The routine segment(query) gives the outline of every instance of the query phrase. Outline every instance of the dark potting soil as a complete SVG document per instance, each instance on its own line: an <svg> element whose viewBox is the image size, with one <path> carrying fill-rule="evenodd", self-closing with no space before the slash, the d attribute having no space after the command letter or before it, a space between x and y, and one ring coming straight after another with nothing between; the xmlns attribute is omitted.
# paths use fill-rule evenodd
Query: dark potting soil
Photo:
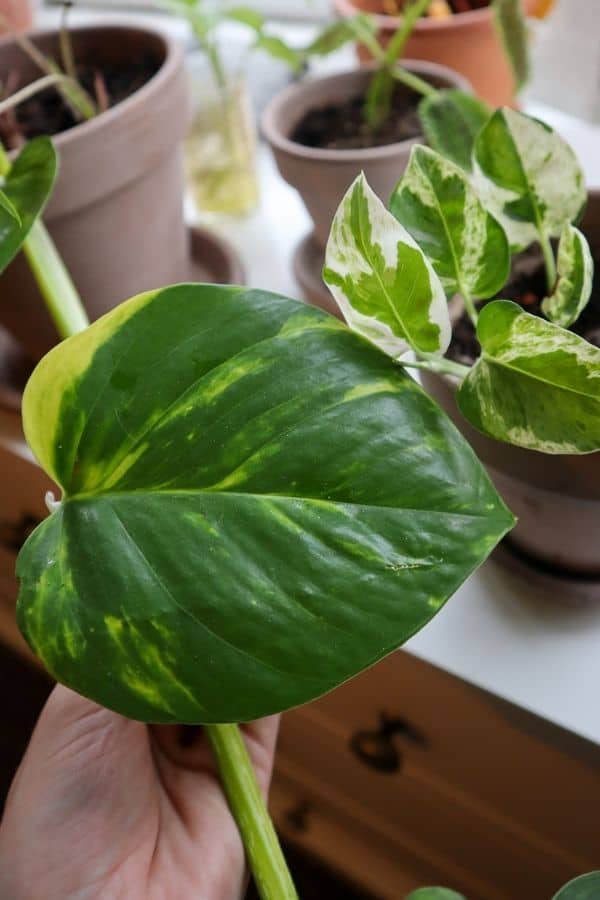
<svg viewBox="0 0 600 900"><path fill-rule="evenodd" d="M543 317L541 310L541 303L547 292L545 270L541 252L537 245L514 257L511 275L505 287L494 299L508 299L517 302L529 313ZM569 329L594 345L600 348L600 253L594 259L596 272L590 301L579 318ZM480 348L474 328L465 311L454 327L448 355L453 360L470 366L480 356ZM485 307L487 300L479 304L479 308Z"/></svg>
<svg viewBox="0 0 600 900"><path fill-rule="evenodd" d="M448 5L453 13L457 14L468 12L486 7L490 5L490 0L447 0ZM381 11L390 15L398 15L409 0L382 0L381 5Z"/></svg>
<svg viewBox="0 0 600 900"><path fill-rule="evenodd" d="M50 88L19 105L14 112L17 121L10 115L0 116L0 138L9 149L15 149L27 140L43 135L54 136L80 123L56 88ZM124 60L117 65L111 64L95 65L91 63L78 66L78 76L80 83L100 109L113 107L135 93L157 73L159 65L155 57L149 55L132 61ZM23 86L16 78L11 93Z"/></svg>
<svg viewBox="0 0 600 900"><path fill-rule="evenodd" d="M365 95L359 95L339 104L331 104L308 111L298 123L292 133L291 139L304 146L322 149L339 150L363 149L387 145L421 136L422 130L417 111L420 96L399 84L395 90L392 102L392 112L386 121L373 131L366 124L363 113L365 102Z"/></svg>

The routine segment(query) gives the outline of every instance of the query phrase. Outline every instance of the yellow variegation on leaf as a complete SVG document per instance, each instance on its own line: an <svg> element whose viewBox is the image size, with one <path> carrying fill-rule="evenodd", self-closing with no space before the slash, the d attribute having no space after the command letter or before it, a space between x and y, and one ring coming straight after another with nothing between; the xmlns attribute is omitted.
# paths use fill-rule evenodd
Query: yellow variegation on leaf
<svg viewBox="0 0 600 900"><path fill-rule="evenodd" d="M27 541L18 559L19 623L27 640L55 678L121 714L146 721L220 723L253 719L303 703L338 685L400 645L433 617L466 576L482 562L513 521L470 448L439 409L395 363L333 318L311 307L266 292L206 285L181 285L136 297L51 351L36 368L24 396L24 427L33 452L62 489L61 501Z"/></svg>

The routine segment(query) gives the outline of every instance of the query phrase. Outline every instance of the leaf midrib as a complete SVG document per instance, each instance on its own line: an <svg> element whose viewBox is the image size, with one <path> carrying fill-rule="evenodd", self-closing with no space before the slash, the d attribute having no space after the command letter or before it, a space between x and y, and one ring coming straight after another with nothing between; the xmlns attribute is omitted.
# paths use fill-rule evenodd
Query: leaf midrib
<svg viewBox="0 0 600 900"><path fill-rule="evenodd" d="M192 496L205 495L258 500L267 500L321 505L334 508L343 507L364 510L386 510L398 512L419 513L459 517L466 519L494 519L497 513L502 513L502 507L495 506L493 515L482 513L470 513L432 508L400 506L392 506L385 504L366 504L349 501L341 501L326 500L316 497L305 497L285 494L214 490L210 488L170 489L138 488L127 491L79 493L71 496L65 493L63 504L81 501L136 497L143 496Z"/></svg>
<svg viewBox="0 0 600 900"><path fill-rule="evenodd" d="M481 359L487 363L528 378L546 385L557 390L561 390L574 395L583 397L600 404L600 398L591 394L582 391L575 388L552 382L538 375L516 367L501 361L497 358L489 355L484 349L481 355ZM475 371L476 365L470 371ZM600 376L598 380L600 387Z"/></svg>
<svg viewBox="0 0 600 900"><path fill-rule="evenodd" d="M371 269L375 276L376 280L379 284L383 295L391 311L392 315L396 320L401 332L401 335L411 346L412 342L410 335L393 303L388 291L377 268L371 258L370 252L367 247L366 240L363 234L363 218L362 209L360 209L358 218L359 220L359 236L360 248ZM363 197L368 206L368 201L365 194ZM374 239L372 243L376 243Z"/></svg>

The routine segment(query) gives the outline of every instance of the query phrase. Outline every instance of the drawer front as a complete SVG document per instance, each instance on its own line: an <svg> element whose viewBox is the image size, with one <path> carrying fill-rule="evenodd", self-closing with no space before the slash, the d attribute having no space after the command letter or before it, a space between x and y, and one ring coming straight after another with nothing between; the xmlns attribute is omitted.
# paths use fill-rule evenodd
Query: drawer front
<svg viewBox="0 0 600 900"><path fill-rule="evenodd" d="M299 770L309 772L337 795L352 797L365 814L395 835L399 846L411 848L417 859L432 862L471 897L546 900L568 879L600 864L600 842L597 837L597 811L600 806L600 783L594 751L585 763L516 725L503 705L493 702L487 695L401 651L309 707L285 715L279 753Z"/></svg>
<svg viewBox="0 0 600 900"><path fill-rule="evenodd" d="M15 573L16 558L20 547L37 524L48 514L44 499L47 491L53 490L56 496L58 490L32 459L28 458L22 449L18 453L9 443L0 443L0 640L31 660L34 659L18 630L15 619L15 607L17 592ZM19 441L18 419L14 425L14 443ZM4 432L4 421L0 415L0 424Z"/></svg>
<svg viewBox="0 0 600 900"><path fill-rule="evenodd" d="M457 789L483 805L541 835L573 857L597 866L600 862L600 841L597 835L597 811L600 807L600 749L577 741L586 751L586 758L578 758L560 749L557 743L560 732L548 725L543 736L534 733L532 725L538 721L520 711L512 713L512 707L400 650L357 678L315 703L312 708L337 727L348 741L358 732L378 730L381 714L406 725L405 734L399 724L397 736L391 736L390 743L401 751L407 769L426 772Z"/></svg>
<svg viewBox="0 0 600 900"><path fill-rule="evenodd" d="M408 765L395 775L384 775L364 766L353 753L344 734L314 712L298 710L284 718L278 753L284 765L290 759L299 771L310 771L325 787L325 795L348 799L357 811L354 818L361 819L366 832L376 828L404 854L409 853L417 866L433 868L439 875L438 880L462 892L472 900L548 900L560 885L582 869L555 854L555 849L510 821L506 821L460 794L450 786L431 778Z"/></svg>

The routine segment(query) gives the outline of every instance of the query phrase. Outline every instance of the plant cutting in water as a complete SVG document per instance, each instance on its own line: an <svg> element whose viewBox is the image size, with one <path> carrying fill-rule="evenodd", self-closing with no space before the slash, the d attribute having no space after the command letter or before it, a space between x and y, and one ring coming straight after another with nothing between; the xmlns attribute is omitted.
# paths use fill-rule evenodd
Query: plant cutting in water
<svg viewBox="0 0 600 900"><path fill-rule="evenodd" d="M566 327L575 322L590 298L594 264L585 238L575 226L587 197L582 173L570 147L548 126L512 109L497 110L477 136L473 152L473 182L462 169L433 150L419 145L413 149L409 166L393 194L389 212L371 190L362 175L351 187L337 214L327 250L324 276L349 324L402 363L452 375L460 381L456 399L463 415L483 433L519 446L548 453L588 453L600 449L600 350ZM541 303L541 315L532 315L510 299L492 299L480 309L480 301L502 294L509 274L512 249L522 249L533 240L541 245L548 275L546 296ZM470 369L445 356L452 334L446 299L460 294L476 330L482 354ZM399 359L410 349L418 356L415 362ZM559 238L557 262L550 241ZM416 287L408 293L402 287L408 283Z"/></svg>
<svg viewBox="0 0 600 900"><path fill-rule="evenodd" d="M208 66L195 75L193 58L191 63L193 91L192 96L195 113L186 145L186 164L188 180L199 209L219 213L244 213L254 208L258 199L258 189L255 161L255 129L253 113L246 92L245 73L249 59L255 51L263 52L282 63L295 73L299 73L312 58L325 56L340 47L354 35L356 29L369 30L369 20L363 16L329 25L304 47L293 46L269 27L264 17L254 7L204 0L161 0L162 7L185 19L191 27ZM234 66L230 63L231 55L224 54L221 27L228 21L244 28L250 37L246 52L239 51Z"/></svg>

